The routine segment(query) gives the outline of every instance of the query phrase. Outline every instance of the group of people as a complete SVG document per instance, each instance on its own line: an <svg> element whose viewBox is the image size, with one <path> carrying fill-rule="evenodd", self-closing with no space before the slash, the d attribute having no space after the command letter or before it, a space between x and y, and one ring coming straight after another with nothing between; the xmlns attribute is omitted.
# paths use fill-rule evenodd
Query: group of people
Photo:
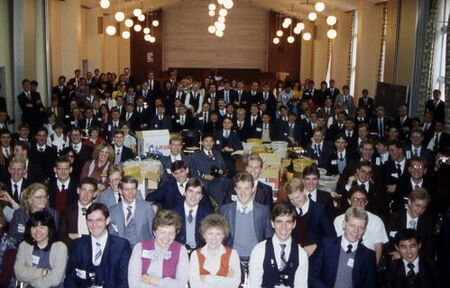
<svg viewBox="0 0 450 288"><path fill-rule="evenodd" d="M24 115L16 133L9 130L7 111L0 111L0 198L1 204L0 287L25 283L33 287L185 287L188 282L191 287L246 287L444 287L450 283L445 267L450 264L450 215L446 190L450 137L444 130L444 104L437 89L426 109L423 122L408 116L407 107L399 106L397 119L388 119L365 90L356 104L347 86L340 92L333 81L322 82L318 90L312 81L279 82L273 90L266 84L252 83L248 90L243 81L216 81L212 76L198 82L189 77L179 79L175 70L161 86L151 71L144 81L137 82L127 68L118 78L112 73L88 72L84 78L78 69L66 85L66 77L60 76L49 107L44 107L37 89L37 82L25 79L18 101ZM242 149L242 142L255 137L264 142L279 140L304 148L304 155L317 161L286 183L275 204L272 187L259 177L264 163L258 155L247 156L244 169L237 167L232 152ZM138 155L135 132L148 129L167 129L171 132L195 131L201 134L200 148L192 153L183 153L183 137L172 136L169 143L170 155L161 157L162 173L159 188L149 192L133 178L124 174L120 164ZM340 176L335 190L341 197L333 199L330 193L319 188L320 177L325 174Z"/></svg>

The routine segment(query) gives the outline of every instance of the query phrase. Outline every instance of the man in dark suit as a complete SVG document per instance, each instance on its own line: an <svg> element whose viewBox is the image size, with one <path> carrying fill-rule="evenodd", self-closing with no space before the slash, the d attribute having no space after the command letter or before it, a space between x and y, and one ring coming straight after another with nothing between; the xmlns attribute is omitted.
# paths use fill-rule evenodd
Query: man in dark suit
<svg viewBox="0 0 450 288"><path fill-rule="evenodd" d="M236 120L235 120L233 125L235 128L235 130L239 136L240 140L243 142L250 138L251 132L251 128L249 123L246 117L246 112L244 108L237 108L236 115Z"/></svg>
<svg viewBox="0 0 450 288"><path fill-rule="evenodd" d="M434 115L434 120L442 121L440 122L445 123L445 102L444 102L440 99L441 97L441 91L437 89L436 88L433 92L433 99L427 100L426 104L425 105L425 111L430 112Z"/></svg>
<svg viewBox="0 0 450 288"><path fill-rule="evenodd" d="M26 169L26 164L24 159L20 157L13 157L9 163L8 171L10 175L9 179L5 181L8 187L11 192L11 196L12 196L16 203L19 203L22 198L22 193L25 188L30 184L31 184L24 176Z"/></svg>
<svg viewBox="0 0 450 288"><path fill-rule="evenodd" d="M36 144L31 146L29 153L29 158L31 162L38 163L40 164L43 171L44 178L38 180L43 181L47 181L48 184L49 179L53 179L53 169L57 156L57 152L55 148L46 145L47 143L48 132L46 128L40 127L36 132L35 136Z"/></svg>
<svg viewBox="0 0 450 288"><path fill-rule="evenodd" d="M333 151L333 143L323 139L325 138L323 129L316 128L313 132L312 140L311 144L307 146L307 155L311 158L317 160L318 167L326 169L329 159Z"/></svg>
<svg viewBox="0 0 450 288"><path fill-rule="evenodd" d="M189 163L190 157L182 152L182 141L181 137L177 136L172 136L169 141L169 147L170 153L166 156L162 156L160 160L162 165L163 172L162 179L162 183L166 182L170 180L171 170L172 165L175 161L180 160L189 168Z"/></svg>
<svg viewBox="0 0 450 288"><path fill-rule="evenodd" d="M51 207L60 213L62 213L65 207L76 202L77 200L77 193L78 183L70 177L72 170L72 165L69 158L65 156L61 156L56 159L55 164L53 170L57 178L53 180L48 184L48 191L50 207Z"/></svg>
<svg viewBox="0 0 450 288"><path fill-rule="evenodd" d="M261 120L263 122L255 124L254 133L252 138L262 139L260 140L263 142L269 142L277 140L278 135L276 127L276 125L270 122L271 118L270 114L266 112L265 111L262 115Z"/></svg>
<svg viewBox="0 0 450 288"><path fill-rule="evenodd" d="M121 114L121 120L126 121L129 123L132 132L133 131L134 132L140 130L140 118L137 112L135 112L134 104L130 103L128 103L125 108L124 111L125 112Z"/></svg>
<svg viewBox="0 0 450 288"><path fill-rule="evenodd" d="M344 132L345 130L345 123L346 115L344 111L338 111L336 115L336 123L333 123L327 131L326 134L326 139L329 141L334 141L337 135Z"/></svg>
<svg viewBox="0 0 450 288"><path fill-rule="evenodd" d="M412 190L408 196L408 208L397 212L392 215L387 225L388 235L390 236L391 240L386 247L392 259L397 259L400 255L395 250L393 244L393 238L399 230L406 229L412 229L416 230L422 242L420 255L428 259L434 259L434 251L433 242L434 226L430 217L424 214L425 211L430 201L430 197L427 191L423 188L418 188Z"/></svg>
<svg viewBox="0 0 450 288"><path fill-rule="evenodd" d="M387 133L387 131L392 125L391 121L389 119L385 118L385 112L384 107L380 106L376 108L376 117L372 118L372 123L371 121L370 128L371 134L375 135L379 138L383 138Z"/></svg>
<svg viewBox="0 0 450 288"><path fill-rule="evenodd" d="M434 166L434 159L432 151L428 150L424 145L424 139L423 130L417 128L409 132L409 136L410 144L406 146L406 159L410 159L415 156L424 159L426 163L426 166L431 172Z"/></svg>
<svg viewBox="0 0 450 288"><path fill-rule="evenodd" d="M311 165L304 168L303 173L303 181L305 186L305 190L309 199L316 202L324 205L328 210L330 216L334 216L335 212L333 201L329 192L322 190L318 189L320 177L320 173L316 165Z"/></svg>
<svg viewBox="0 0 450 288"><path fill-rule="evenodd" d="M115 156L114 161L114 165L119 165L124 162L130 160L134 158L134 154L131 149L123 145L124 141L124 132L121 130L116 130L114 133L114 143L113 147Z"/></svg>
<svg viewBox="0 0 450 288"><path fill-rule="evenodd" d="M270 213L268 207L254 201L254 181L252 176L245 172L240 172L234 176L233 181L237 197L237 201L222 206L221 211L221 215L227 219L231 229L227 244L227 246L236 249L240 257L241 261L248 261L250 256L251 251L256 244L272 236L273 232L270 223ZM253 226L253 229L249 228Z"/></svg>
<svg viewBox="0 0 450 288"><path fill-rule="evenodd" d="M261 99L260 97L259 103L265 102L267 106L267 111L272 115L270 116L275 117L276 103L277 102L275 97L272 92L271 94L270 87L271 86L267 83L266 82L263 86L263 90L261 94L260 95Z"/></svg>
<svg viewBox="0 0 450 288"><path fill-rule="evenodd" d="M103 138L108 142L112 142L114 134L115 131L120 129L120 113L117 109L113 108L111 111L111 118L106 124L103 133Z"/></svg>
<svg viewBox="0 0 450 288"><path fill-rule="evenodd" d="M328 175L341 175L347 165L350 161L358 158L358 156L354 149L348 147L348 138L343 134L338 134L334 142L336 150L332 152L328 161L326 170Z"/></svg>
<svg viewBox="0 0 450 288"><path fill-rule="evenodd" d="M303 146L306 140L303 136L303 133L301 125L297 120L297 115L293 112L288 112L288 121L286 122L282 122L280 126L279 127L279 137L278 137L281 141L285 141L289 143L289 146Z"/></svg>
<svg viewBox="0 0 450 288"><path fill-rule="evenodd" d="M248 159L245 171L250 174L253 178L255 182L254 187L255 190L254 195L254 201L264 205L268 207L270 212L272 209L274 204L272 187L264 183L259 180L261 171L262 170L263 160L257 155L251 155ZM237 201L237 198L233 182L228 189L228 193L224 204L230 203L233 201Z"/></svg>
<svg viewBox="0 0 450 288"><path fill-rule="evenodd" d="M107 207L103 204L97 203L92 203L86 211L87 224L90 235L79 238L74 240L71 249L67 266L67 271L64 283L64 287L72 288L89 287L100 285L106 287L116 287L124 288L128 287L128 265L131 254L131 248L127 240L107 233L107 228L111 221Z"/></svg>
<svg viewBox="0 0 450 288"><path fill-rule="evenodd" d="M310 260L309 271L309 287L314 288L349 287L358 287L373 288L377 287L375 260L375 252L364 246L360 241L365 231L367 224L368 216L364 209L357 207L351 207L346 211L345 218L343 225L344 234L340 237L334 237L324 238L321 244L315 254Z"/></svg>
<svg viewBox="0 0 450 288"><path fill-rule="evenodd" d="M182 224L183 222L182 229L177 235L176 240L181 243L186 245L187 250L191 251L204 245L204 242L200 233L200 225L203 219L214 212L211 206L202 204L201 200L205 197L207 197L205 187L199 178L190 178L185 185L185 194L184 201L177 204L173 209L181 218Z"/></svg>
<svg viewBox="0 0 450 288"><path fill-rule="evenodd" d="M240 107L243 108L247 108L249 104L248 94L244 92L244 82L243 80L239 80L238 82L237 80L237 89L234 91L236 92L234 96L233 102L232 102L236 109Z"/></svg>
<svg viewBox="0 0 450 288"><path fill-rule="evenodd" d="M363 89L362 92L362 97L359 98L358 103L358 107L362 107L365 109L367 117L370 118L372 118L374 109L374 102L373 98L370 98L368 89Z"/></svg>
<svg viewBox="0 0 450 288"><path fill-rule="evenodd" d="M235 172L235 165L233 156L231 154L236 151L243 149L242 142L239 137L236 131L232 130L233 126L233 120L227 117L222 122L223 129L218 131L214 135L216 142L215 149L220 151L225 162L226 168L228 172L232 176Z"/></svg>
<svg viewBox="0 0 450 288"><path fill-rule="evenodd" d="M82 167L86 161L92 159L92 150L89 146L83 145L81 141L82 133L81 129L77 127L72 127L70 134L70 139L71 141L70 146L75 152L77 156L73 165L73 175L75 180L79 179Z"/></svg>
<svg viewBox="0 0 450 288"><path fill-rule="evenodd" d="M168 100L167 99L166 104L171 110L174 106L175 100L179 99L181 102L182 103L184 104L186 97L186 93L184 92L184 88L182 83L178 82L176 86L176 89L172 89L169 93Z"/></svg>
<svg viewBox="0 0 450 288"><path fill-rule="evenodd" d="M153 237L152 230L152 222L155 215L150 204L144 201L137 196L138 192L137 188L138 184L137 180L131 176L124 176L119 183L119 189L122 199L121 203L116 204L109 209L110 211L111 222L108 230L111 235L115 235L127 239L132 248L137 243Z"/></svg>
<svg viewBox="0 0 450 288"><path fill-rule="evenodd" d="M285 192L289 200L289 204L296 213L296 225L293 232L295 240L301 245L306 252L308 256L311 256L320 244L323 238L336 236L336 234L332 224L330 212L325 205L311 201L303 187L302 179L294 178L286 184Z"/></svg>
<svg viewBox="0 0 450 288"><path fill-rule="evenodd" d="M236 91L231 89L231 86L229 81L227 80L225 81L224 82L224 88L221 90L217 92L218 99L219 98L220 98L224 100L225 104L233 104L233 102L236 98L237 93Z"/></svg>
<svg viewBox="0 0 450 288"><path fill-rule="evenodd" d="M53 87L52 91L52 95L55 95L59 101L61 107L65 110L69 108L70 100L68 96L69 96L69 91L66 85L65 84L66 80L66 76L59 76L57 85Z"/></svg>
<svg viewBox="0 0 450 288"><path fill-rule="evenodd" d="M421 241L416 231L412 229L402 229L395 234L394 243L397 252L398 252L402 258L391 261L387 269L383 287L390 288L407 288L446 287L439 281L437 270L431 259L427 259L419 256L421 248Z"/></svg>
<svg viewBox="0 0 450 288"><path fill-rule="evenodd" d="M434 132L431 137L431 138L427 144L426 148L427 148L435 153L445 153L446 149L450 146L450 134L446 133L445 130L445 124L442 122L438 120L437 119L434 123Z"/></svg>
<svg viewBox="0 0 450 288"><path fill-rule="evenodd" d="M194 120L188 112L187 114L187 110L183 103L178 108L178 114L173 116L172 121L172 126L171 124L172 129L171 132L175 132L178 133L186 129L189 130L193 129L194 125Z"/></svg>
<svg viewBox="0 0 450 288"><path fill-rule="evenodd" d="M32 129L39 127L42 123L42 113L44 109L39 93L31 91L31 81L25 78L22 82L22 86L24 91L18 95L18 102L20 107L22 111L22 123L28 123Z"/></svg>
<svg viewBox="0 0 450 288"><path fill-rule="evenodd" d="M411 128L412 123L412 119L408 116L408 111L406 106L404 105L402 105L397 108L398 113L398 117L395 118L393 123L395 127L399 127L400 129L400 136L399 134L400 139L405 140L409 137L409 133Z"/></svg>
<svg viewBox="0 0 450 288"><path fill-rule="evenodd" d="M424 138L424 145L427 145L432 137L434 132L433 114L430 112L426 112L424 113L423 122L421 128L423 132Z"/></svg>
<svg viewBox="0 0 450 288"><path fill-rule="evenodd" d="M148 127L152 130L155 130L166 129L170 131L171 129L171 125L172 125L170 116L169 116L165 114L166 110L165 106L160 104L157 108L158 114L152 117L150 121L150 126Z"/></svg>
<svg viewBox="0 0 450 288"><path fill-rule="evenodd" d="M74 239L80 238L83 235L89 235L89 231L87 225L85 217L86 211L93 202L97 194L97 183L94 179L87 177L80 182L79 186L75 188L75 195L78 195L78 201L72 203L65 208L61 215L58 232L59 240L64 242L69 248Z"/></svg>
<svg viewBox="0 0 450 288"><path fill-rule="evenodd" d="M144 103L145 99L141 96L137 96L136 99L136 106L135 110L137 114L139 117L139 130L145 130L149 129L150 125L150 121L152 117L155 114L148 108L144 108Z"/></svg>
<svg viewBox="0 0 450 288"><path fill-rule="evenodd" d="M155 99L161 96L161 84L160 82L155 80L155 76L154 72L150 72L147 74L147 78L146 81L148 84L149 92L150 90L151 99Z"/></svg>
<svg viewBox="0 0 450 288"><path fill-rule="evenodd" d="M98 127L100 123L98 122L97 118L94 117L93 108L91 107L86 107L85 110L85 115L84 119L80 120L79 125L79 127L83 130L84 134L84 137L87 138L90 136L89 133L91 127L96 126Z"/></svg>
<svg viewBox="0 0 450 288"><path fill-rule="evenodd" d="M331 97L333 104L335 100L338 95L340 95L340 91L339 88L336 87L336 84L334 79L331 79L329 82L329 88L327 88L326 94L331 96Z"/></svg>
<svg viewBox="0 0 450 288"><path fill-rule="evenodd" d="M50 113L54 113L56 117L56 121L62 123L63 123L65 115L65 111L61 106L57 97L56 96L52 96L50 106L45 109L45 115L49 115Z"/></svg>
<svg viewBox="0 0 450 288"><path fill-rule="evenodd" d="M250 129L250 133L249 137L253 137L253 134L255 134L256 125L262 122L261 115L260 117L258 106L257 104L253 103L250 107L250 112L247 118L249 125Z"/></svg>
<svg viewBox="0 0 450 288"><path fill-rule="evenodd" d="M304 99L309 102L311 100L313 100L315 92L316 91L314 87L315 84L313 80L309 80L307 83L307 87L303 90L302 99Z"/></svg>

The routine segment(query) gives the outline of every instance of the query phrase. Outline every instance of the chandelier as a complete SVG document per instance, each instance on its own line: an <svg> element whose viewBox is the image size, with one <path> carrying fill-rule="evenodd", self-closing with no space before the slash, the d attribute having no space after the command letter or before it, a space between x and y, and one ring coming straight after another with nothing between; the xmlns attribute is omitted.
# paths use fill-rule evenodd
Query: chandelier
<svg viewBox="0 0 450 288"><path fill-rule="evenodd" d="M216 16L216 10L218 10L217 14L218 14L217 20L212 24L207 29L209 33L213 34L218 37L223 37L225 28L226 28L225 21L230 9L233 8L234 4L233 0L217 0L217 4L215 4L213 0L208 6L208 14L211 18L212 17Z"/></svg>

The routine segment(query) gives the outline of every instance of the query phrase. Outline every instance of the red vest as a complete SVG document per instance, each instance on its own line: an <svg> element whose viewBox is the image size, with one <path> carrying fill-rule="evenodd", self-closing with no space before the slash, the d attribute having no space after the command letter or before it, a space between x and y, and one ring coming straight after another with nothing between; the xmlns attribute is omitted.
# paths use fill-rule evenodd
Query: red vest
<svg viewBox="0 0 450 288"><path fill-rule="evenodd" d="M226 253L221 256L220 264L220 268L218 272L217 271L217 276L221 276L226 277L228 273L229 267L229 260L231 255L232 249L228 247L225 247ZM199 249L196 249L198 258L199 260L199 267L200 275L210 275L209 271L208 271L203 268L205 260L205 259L204 255L200 252L201 248L197 248Z"/></svg>
<svg viewBox="0 0 450 288"><path fill-rule="evenodd" d="M177 241L173 241L168 250L172 253L171 259L164 259L163 264L163 278L167 278L167 277L175 279L176 275L176 268L178 263L181 246ZM142 250L155 250L155 241L152 237L152 239L148 239L141 242L142 244ZM142 270L141 274L143 275L147 274L147 271L151 263L151 259L145 258L141 256L142 266Z"/></svg>

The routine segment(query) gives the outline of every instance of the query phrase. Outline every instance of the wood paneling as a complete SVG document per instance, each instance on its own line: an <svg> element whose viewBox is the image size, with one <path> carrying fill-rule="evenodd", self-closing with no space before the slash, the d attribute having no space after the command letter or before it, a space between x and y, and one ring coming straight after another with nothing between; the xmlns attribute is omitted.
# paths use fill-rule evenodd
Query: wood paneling
<svg viewBox="0 0 450 288"><path fill-rule="evenodd" d="M276 21L283 21L284 18L278 19L276 12L272 11L270 13L269 35L268 44L268 72L271 72L275 74L278 72L284 72L289 73L289 79L294 80L299 78L300 72L301 43L300 36L293 33L292 34L295 38L294 43L290 44L286 41L289 35L290 29L283 29L284 35L280 39L280 43L276 45L272 42L278 27L282 25ZM293 24L296 25L295 21Z"/></svg>
<svg viewBox="0 0 450 288"><path fill-rule="evenodd" d="M156 42L152 43L145 41L143 32L136 32L131 28L130 47L130 64L132 72L137 81L141 81L145 79L148 72L151 71L155 72L156 76L160 78L162 71L162 44L163 38L162 27L163 23L162 14L162 9L154 11L154 19L159 20L160 24L158 27L150 27L152 36L156 37ZM144 29L146 21L140 23ZM149 23L151 25L150 20Z"/></svg>

